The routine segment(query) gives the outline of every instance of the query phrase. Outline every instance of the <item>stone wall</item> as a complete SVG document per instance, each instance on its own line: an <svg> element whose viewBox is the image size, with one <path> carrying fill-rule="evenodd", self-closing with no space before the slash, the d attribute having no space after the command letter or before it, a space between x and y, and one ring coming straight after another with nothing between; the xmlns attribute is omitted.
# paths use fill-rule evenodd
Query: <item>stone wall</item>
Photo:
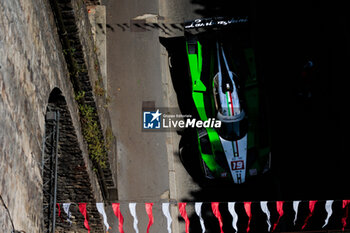
<svg viewBox="0 0 350 233"><path fill-rule="evenodd" d="M41 167L43 140L45 129L45 115L48 105L49 95L54 88L58 88L66 100L66 111L70 113L71 126L74 131L77 147L81 152L86 174L83 179L89 178L88 187L92 195L90 200L102 201L101 188L88 155L81 128L79 112L79 107L75 99L74 91L60 38L57 32L56 22L48 0L0 0L0 7L0 194L11 216L16 230L23 230L27 233L34 232L42 232L43 222L43 200ZM0 201L0 232L11 232L12 228L10 218ZM109 123L108 114L104 112L101 130L105 133ZM89 36L84 43L85 51L94 51ZM91 61L85 64L91 71ZM98 100L94 106L100 106L102 100ZM78 23L86 26L88 22L81 21ZM96 100L92 92L91 101ZM110 186L116 186L112 179ZM99 66L97 62L93 67ZM78 6L83 9L84 5ZM64 201L68 199L60 199Z"/></svg>

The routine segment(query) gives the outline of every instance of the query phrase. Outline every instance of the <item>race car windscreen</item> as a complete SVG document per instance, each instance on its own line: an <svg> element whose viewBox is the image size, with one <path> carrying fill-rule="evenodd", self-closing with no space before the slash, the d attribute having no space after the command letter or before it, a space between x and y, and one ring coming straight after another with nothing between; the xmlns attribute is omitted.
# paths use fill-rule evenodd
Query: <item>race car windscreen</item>
<svg viewBox="0 0 350 233"><path fill-rule="evenodd" d="M234 116L225 116L218 112L217 117L217 119L221 121L221 126L218 130L219 135L226 140L232 141L234 140L238 140L245 136L247 132L247 118L245 117L245 113L242 109L241 113Z"/></svg>

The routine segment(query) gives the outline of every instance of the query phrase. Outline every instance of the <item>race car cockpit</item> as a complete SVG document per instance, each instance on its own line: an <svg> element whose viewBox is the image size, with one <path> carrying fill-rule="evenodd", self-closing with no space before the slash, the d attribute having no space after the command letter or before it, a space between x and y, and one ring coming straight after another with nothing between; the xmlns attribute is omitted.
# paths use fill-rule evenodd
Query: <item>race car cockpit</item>
<svg viewBox="0 0 350 233"><path fill-rule="evenodd" d="M221 126L218 130L219 135L226 140L238 140L245 136L247 132L247 118L244 110L240 102L238 91L238 85L236 84L238 81L238 77L235 73L230 70L225 54L224 50L223 45L217 42L217 51L218 73L215 75L214 80L213 90L216 110L217 114L216 118L222 122Z"/></svg>

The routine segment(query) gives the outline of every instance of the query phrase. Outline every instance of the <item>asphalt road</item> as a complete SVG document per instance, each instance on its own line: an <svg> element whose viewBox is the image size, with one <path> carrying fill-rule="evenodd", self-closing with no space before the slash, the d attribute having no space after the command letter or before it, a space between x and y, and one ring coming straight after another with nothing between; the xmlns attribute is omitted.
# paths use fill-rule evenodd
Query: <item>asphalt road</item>
<svg viewBox="0 0 350 233"><path fill-rule="evenodd" d="M142 132L142 106L150 104L159 107L177 107L175 94L169 74L167 50L159 43L160 30L138 30L138 28L130 28L130 20L135 17L147 14L161 15L166 19L178 17L180 23L184 18L168 14L175 12L185 13L178 7L184 7L185 1L179 3L164 1L159 4L156 0L145 1L139 0L127 0L109 1L105 0L104 4L107 10L107 59L108 87L111 99L110 110L112 121L113 131L117 138L118 158L118 200L121 204L122 211L127 212L127 203L132 202L139 203L138 209L140 213L139 220L140 229L146 229L148 220L142 203L149 202L159 203L163 201L176 200L191 198L190 191L198 189L197 185L193 182L179 161L177 154L179 136L175 133L158 133ZM160 209L154 209L156 221L152 227L152 232L164 232L165 219L162 215ZM131 230L132 226L131 218L126 218L125 231ZM168 3L177 7L177 11L169 11ZM177 223L173 223L176 230Z"/></svg>
<svg viewBox="0 0 350 233"><path fill-rule="evenodd" d="M112 101L110 107L113 125L113 129L116 134L118 145L118 155L119 197L120 200L159 199L162 193L169 189L168 183L167 166L167 151L164 139L164 135L155 133L142 133L141 112L143 101L154 101L156 105L163 105L163 89L161 76L160 59L160 47L158 43L158 32L135 33L128 30L123 32L115 27L115 31L109 31L107 38L108 44L107 44L109 88ZM123 1L111 1L106 4L107 8L107 24L113 25L113 22L129 22L131 18L146 12L158 12L158 5L148 1L147 4L142 5L143 1L126 1L123 8ZM157 171L161 175L155 176L151 171Z"/></svg>

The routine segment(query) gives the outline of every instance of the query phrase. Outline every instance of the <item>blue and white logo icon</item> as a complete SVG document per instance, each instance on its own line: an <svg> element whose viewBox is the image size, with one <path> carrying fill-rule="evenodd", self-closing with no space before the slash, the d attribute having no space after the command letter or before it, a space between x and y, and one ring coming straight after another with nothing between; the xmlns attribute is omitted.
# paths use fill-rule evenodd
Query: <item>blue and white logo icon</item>
<svg viewBox="0 0 350 233"><path fill-rule="evenodd" d="M143 114L143 128L146 129L160 129L161 127L161 114L163 113L159 113L159 108L156 112L152 111L144 111Z"/></svg>

